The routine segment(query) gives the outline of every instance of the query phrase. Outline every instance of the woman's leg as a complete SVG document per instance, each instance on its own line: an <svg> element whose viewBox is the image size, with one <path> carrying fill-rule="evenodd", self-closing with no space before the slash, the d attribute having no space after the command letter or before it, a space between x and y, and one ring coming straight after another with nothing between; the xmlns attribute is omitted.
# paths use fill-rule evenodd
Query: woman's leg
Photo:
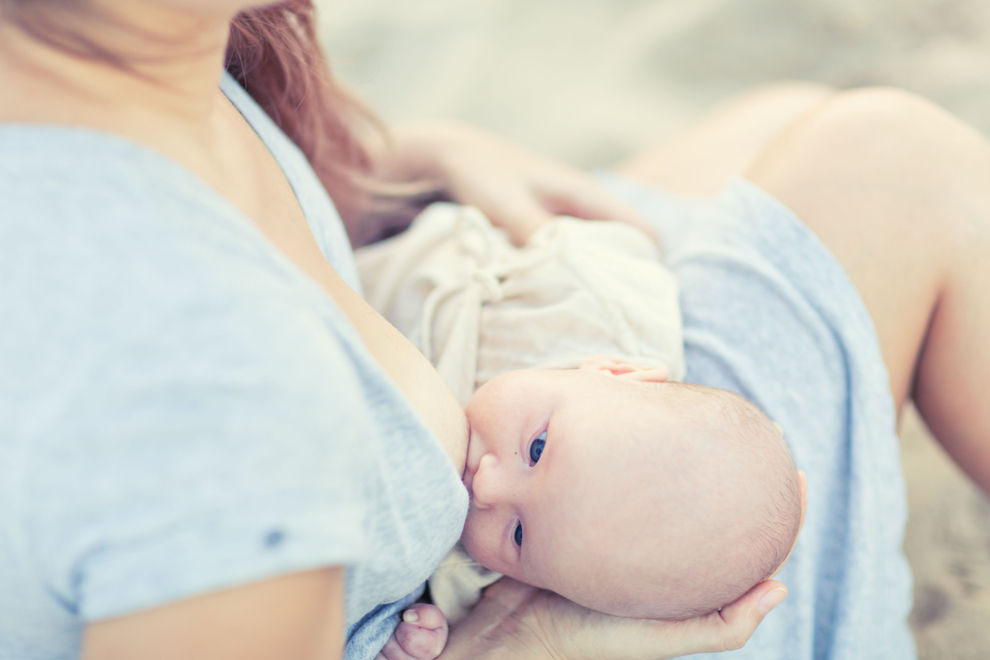
<svg viewBox="0 0 990 660"><path fill-rule="evenodd" d="M844 267L863 298L875 324L890 375L892 392L899 408L911 396L930 429L954 459L985 491L990 494L990 409L984 389L990 379L990 145L982 136L925 100L892 90L864 90L837 94L786 130L758 159L745 175L794 210L824 241Z"/></svg>
<svg viewBox="0 0 990 660"><path fill-rule="evenodd" d="M983 137L926 101L893 90L868 90L834 93L822 86L786 85L764 88L724 105L674 139L621 167L620 172L677 194L701 194L717 190L730 175L743 174L789 206L821 237L849 274L865 302L875 324L890 375L891 389L899 411L910 397L941 444L984 490L990 494L990 406L985 405L982 387L990 377L990 229L990 147Z"/></svg>
<svg viewBox="0 0 990 660"><path fill-rule="evenodd" d="M831 96L833 89L815 83L789 82L765 86L742 94L717 107L709 114L658 146L620 166L617 171L624 175L648 182L670 192L687 196L707 196L720 190L729 178L744 172L784 128Z"/></svg>

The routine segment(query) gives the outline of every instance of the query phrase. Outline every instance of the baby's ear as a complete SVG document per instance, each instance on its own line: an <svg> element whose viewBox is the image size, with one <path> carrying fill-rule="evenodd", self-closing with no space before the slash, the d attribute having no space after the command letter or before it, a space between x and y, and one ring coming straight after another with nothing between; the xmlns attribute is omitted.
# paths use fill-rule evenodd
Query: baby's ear
<svg viewBox="0 0 990 660"><path fill-rule="evenodd" d="M670 376L667 368L662 366L646 366L633 363L616 357L604 355L596 355L586 360L580 364L578 368L606 373L626 379L644 382L666 382Z"/></svg>

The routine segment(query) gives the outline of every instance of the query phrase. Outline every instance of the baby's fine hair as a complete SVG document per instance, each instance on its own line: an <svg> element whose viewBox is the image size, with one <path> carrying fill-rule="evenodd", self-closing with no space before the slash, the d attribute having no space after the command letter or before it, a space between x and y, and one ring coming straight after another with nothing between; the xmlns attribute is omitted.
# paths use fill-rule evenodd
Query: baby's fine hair
<svg viewBox="0 0 990 660"><path fill-rule="evenodd" d="M693 425L719 435L721 440L720 448L739 458L747 457L752 461L747 465L759 471L748 470L758 482L752 487L769 488L763 504L748 523L740 525L743 535L737 540L741 550L735 553L735 560L726 555L727 565L732 565L732 571L721 571L726 579L715 584L703 583L705 575L696 575L698 596L696 603L683 612L684 618L707 613L733 601L758 583L772 575L786 559L797 537L801 522L801 497L796 467L781 428L753 403L728 390L683 383L667 383L665 396L678 396L681 415ZM719 479L719 473L703 475L713 481ZM747 468L743 460L739 460L740 471Z"/></svg>

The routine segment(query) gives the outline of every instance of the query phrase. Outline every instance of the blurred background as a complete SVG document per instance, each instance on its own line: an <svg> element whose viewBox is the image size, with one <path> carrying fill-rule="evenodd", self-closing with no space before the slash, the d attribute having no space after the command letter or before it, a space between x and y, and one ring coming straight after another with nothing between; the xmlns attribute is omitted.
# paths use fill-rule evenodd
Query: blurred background
<svg viewBox="0 0 990 660"><path fill-rule="evenodd" d="M335 69L387 122L441 116L475 123L536 150L583 167L604 168L655 143L715 103L750 86L782 79L811 80L835 86L892 85L918 91L990 136L990 4L985 0L526 0L421 0L407 4L384 0L317 0L322 12L321 35ZM915 605L911 620L921 659L990 659L990 503L948 462L913 414L902 427L903 460L908 477L910 518L905 547L915 574Z"/></svg>

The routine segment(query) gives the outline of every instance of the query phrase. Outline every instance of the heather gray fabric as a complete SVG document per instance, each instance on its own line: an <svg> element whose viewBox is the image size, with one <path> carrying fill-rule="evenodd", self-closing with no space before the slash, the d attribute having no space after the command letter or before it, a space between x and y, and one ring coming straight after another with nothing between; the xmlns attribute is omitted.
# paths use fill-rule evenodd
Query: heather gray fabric
<svg viewBox="0 0 990 660"><path fill-rule="evenodd" d="M136 611L216 589L319 566L347 565L348 658L373 657L396 624L392 602L419 594L423 581L460 535L468 497L446 454L369 355L352 327L326 294L271 245L237 210L187 171L156 153L114 136L65 127L0 124L0 542L0 659L76 658L84 623ZM319 246L336 269L357 289L349 245L336 212L304 158L233 80L226 76L222 87L270 148L292 184Z"/></svg>
<svg viewBox="0 0 990 660"><path fill-rule="evenodd" d="M906 515L906 496L887 375L873 325L858 293L824 245L785 207L749 182L737 178L714 200L692 201L671 197L619 177L601 175L608 188L648 216L662 237L666 263L677 276L684 327L687 381L734 390L754 402L782 426L799 468L808 473L808 513L796 550L779 577L789 586L789 597L768 616L744 649L711 657L725 659L866 658L900 660L916 655L907 620L911 605L911 575L901 548Z"/></svg>

